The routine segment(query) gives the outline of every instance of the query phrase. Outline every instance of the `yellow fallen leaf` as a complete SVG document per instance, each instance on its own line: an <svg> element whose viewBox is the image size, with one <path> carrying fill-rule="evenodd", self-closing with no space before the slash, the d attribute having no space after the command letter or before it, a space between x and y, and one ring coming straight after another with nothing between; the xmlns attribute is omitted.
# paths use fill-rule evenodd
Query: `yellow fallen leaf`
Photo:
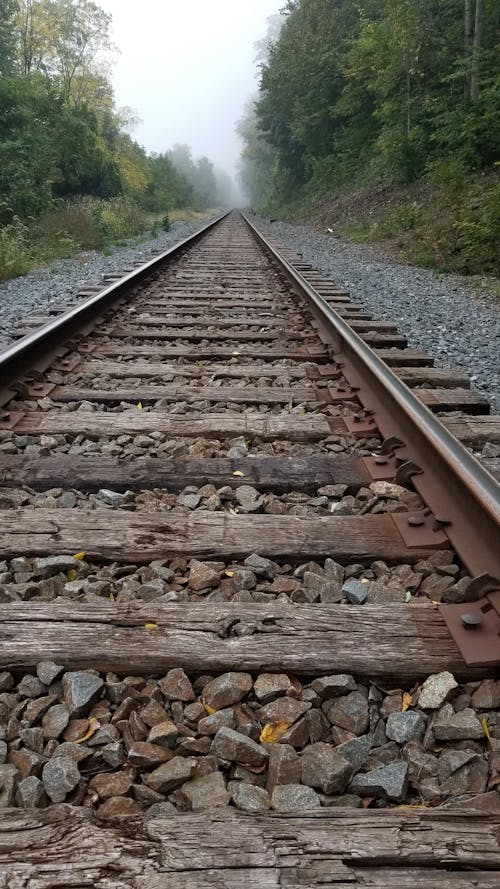
<svg viewBox="0 0 500 889"><path fill-rule="evenodd" d="M484 733L487 739L490 746L491 747L493 747L492 740L487 721L487 717L484 716L481 721Z"/></svg>
<svg viewBox="0 0 500 889"><path fill-rule="evenodd" d="M233 475L236 476L240 477L244 477L244 473L241 471L239 470L237 470L233 472Z"/></svg>
<svg viewBox="0 0 500 889"><path fill-rule="evenodd" d="M85 557L85 552L79 552L75 554L72 557L77 560L83 560Z"/></svg>
<svg viewBox="0 0 500 889"><path fill-rule="evenodd" d="M274 724L266 724L262 730L259 740L262 742L272 743L278 741L291 725L286 722L282 721Z"/></svg>
<svg viewBox="0 0 500 889"><path fill-rule="evenodd" d="M203 705L208 715L212 715L216 712L216 708L214 708L207 704L203 702Z"/></svg>
<svg viewBox="0 0 500 889"><path fill-rule="evenodd" d="M89 727L86 733L73 742L79 744L84 742L90 738L100 727L100 722L95 717L91 717L89 721Z"/></svg>
<svg viewBox="0 0 500 889"><path fill-rule="evenodd" d="M234 575L234 571L229 570L225 570L225 572L224 572L227 577L233 577Z"/></svg>
<svg viewBox="0 0 500 889"><path fill-rule="evenodd" d="M158 625L155 623L146 623L144 626L149 629L156 628L157 628Z"/></svg>
<svg viewBox="0 0 500 889"><path fill-rule="evenodd" d="M67 573L67 578L70 582L75 580L77 576L77 574L76 570L72 569L70 569Z"/></svg>
<svg viewBox="0 0 500 889"><path fill-rule="evenodd" d="M401 708L402 712L406 712L411 705L412 703L412 696L410 693L406 692L403 695L402 702L402 706Z"/></svg>
<svg viewBox="0 0 500 889"><path fill-rule="evenodd" d="M115 602L115 597L113 593L110 593L109 595L109 599L111 602Z"/></svg>
<svg viewBox="0 0 500 889"><path fill-rule="evenodd" d="M142 410L142 402L138 402L137 407L140 410Z"/></svg>

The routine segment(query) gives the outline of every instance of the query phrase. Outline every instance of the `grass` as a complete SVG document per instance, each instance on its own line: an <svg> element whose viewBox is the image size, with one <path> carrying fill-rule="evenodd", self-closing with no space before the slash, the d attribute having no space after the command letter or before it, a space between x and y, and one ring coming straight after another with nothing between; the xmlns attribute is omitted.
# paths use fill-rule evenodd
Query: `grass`
<svg viewBox="0 0 500 889"><path fill-rule="evenodd" d="M302 198L277 214L293 221L306 221L318 228L331 228L336 236L360 243L369 243L392 255L418 266L475 277L486 290L497 292L500 288L500 170L484 175L467 176L458 181L431 181L407 187L380 184Z"/></svg>
<svg viewBox="0 0 500 889"><path fill-rule="evenodd" d="M134 202L126 198L116 198L108 201L89 197L85 197L69 202L61 202L38 219L21 220L15 216L8 224L0 226L0 281L22 275L34 268L45 266L56 260L72 257L83 251L94 250L108 255L113 245L127 245L135 239L140 240L149 232L162 230L165 215L159 220L158 215L146 212Z"/></svg>
<svg viewBox="0 0 500 889"><path fill-rule="evenodd" d="M186 208L181 209L169 210L170 222L194 222L201 221L208 219L217 215L221 212L220 209L210 208L202 211Z"/></svg>

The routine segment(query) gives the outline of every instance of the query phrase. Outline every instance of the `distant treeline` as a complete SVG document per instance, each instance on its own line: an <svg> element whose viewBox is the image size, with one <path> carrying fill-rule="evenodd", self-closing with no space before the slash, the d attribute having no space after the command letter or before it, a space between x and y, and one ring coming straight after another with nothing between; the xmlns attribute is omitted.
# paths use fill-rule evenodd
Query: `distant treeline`
<svg viewBox="0 0 500 889"><path fill-rule="evenodd" d="M109 61L114 48L110 39L111 17L90 0L0 0L0 226L10 225L14 219L38 218L65 201L74 201L86 196L98 199L129 201L146 212L165 213L170 209L189 206L199 210L230 201L228 177L215 171L211 162L205 157L193 162L189 146L179 145L161 154L148 154L126 131L134 121L130 109L116 110L109 74Z"/></svg>

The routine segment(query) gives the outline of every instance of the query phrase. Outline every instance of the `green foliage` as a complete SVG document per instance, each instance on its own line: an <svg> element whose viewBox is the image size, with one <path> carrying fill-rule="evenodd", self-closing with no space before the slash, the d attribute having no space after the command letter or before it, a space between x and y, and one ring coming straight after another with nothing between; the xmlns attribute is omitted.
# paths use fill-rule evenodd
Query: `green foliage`
<svg viewBox="0 0 500 889"><path fill-rule="evenodd" d="M400 253L406 260L419 265L436 268L440 271L467 274L500 276L500 241L497 234L500 229L500 180L498 174L465 176L458 187L454 179L425 187L416 200L403 193L379 207L370 207L369 201L352 214L348 222L343 221L341 213L336 227L340 234L358 242L369 241L384 244Z"/></svg>
<svg viewBox="0 0 500 889"><path fill-rule="evenodd" d="M107 64L113 49L110 39L111 17L91 0L0 0L0 277L7 277L50 259L69 255L79 249L107 250L112 243L136 236L150 226L152 215L163 216L163 227L168 230L168 211L191 206L200 210L217 204L222 194L227 199L229 181L204 157L194 161L189 146L175 146L171 153L149 155L126 131L135 119L129 108L115 111Z"/></svg>
<svg viewBox="0 0 500 889"><path fill-rule="evenodd" d="M17 217L13 217L12 221L7 225L0 227L0 280L4 280L24 273L30 268L29 234L28 227L23 223Z"/></svg>
<svg viewBox="0 0 500 889"><path fill-rule="evenodd" d="M37 218L24 221L15 216L9 224L0 227L0 281L24 273L31 268L59 259L71 256L80 250L95 250L107 253L111 245L117 242L126 243L127 239L142 234L148 227L149 215L132 201L123 197L106 200L88 196L69 201L60 201L48 212Z"/></svg>
<svg viewBox="0 0 500 889"><path fill-rule="evenodd" d="M169 214L165 213L163 217L161 223L161 229L167 232L170 231L171 227L171 223L170 221Z"/></svg>
<svg viewBox="0 0 500 889"><path fill-rule="evenodd" d="M16 37L14 28L14 24L17 12L17 4L16 0L0 0L0 76L11 74L14 64L16 45Z"/></svg>
<svg viewBox="0 0 500 889"><path fill-rule="evenodd" d="M252 201L259 208L292 208L299 200L313 201L327 192L337 194L345 188L387 183L408 188L419 182L430 183L445 211L446 228L430 248L424 232L427 254L442 264L448 256L454 268L485 269L496 262L493 227L496 202L482 189L478 205L467 208L458 201L460 188L468 187L480 171L488 172L498 160L500 145L500 70L498 66L498 0L289 0L281 33L265 56L255 115L248 111L238 129L243 139L242 178ZM410 203L399 211L387 210L379 223L350 222L359 231L377 230L380 237L420 230L420 210ZM453 222L449 196L462 208Z"/></svg>

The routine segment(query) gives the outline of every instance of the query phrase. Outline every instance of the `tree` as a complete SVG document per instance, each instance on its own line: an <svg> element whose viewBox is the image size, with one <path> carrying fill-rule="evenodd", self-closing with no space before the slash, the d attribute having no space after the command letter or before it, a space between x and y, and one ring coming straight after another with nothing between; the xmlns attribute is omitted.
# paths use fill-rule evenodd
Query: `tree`
<svg viewBox="0 0 500 889"><path fill-rule="evenodd" d="M441 164L473 170L492 163L500 143L499 72L495 51L498 45L499 0L289 0L279 38L269 45L261 71L256 127L253 132L248 113L241 123L244 145L240 172L252 194L266 191L276 203L293 200L301 191L309 193L355 181L367 183L379 180L409 182L424 176Z"/></svg>
<svg viewBox="0 0 500 889"><path fill-rule="evenodd" d="M479 98L480 84L480 60L482 45L485 9L484 6L484 0L476 0L475 9L474 32L472 51L472 61L470 83L470 94L472 102L477 102Z"/></svg>
<svg viewBox="0 0 500 889"><path fill-rule="evenodd" d="M98 109L112 106L112 95L107 68L110 53L114 49L110 39L111 16L89 0L20 0L17 18L17 31L20 47L20 72L29 76L37 72L47 75L58 87L63 100L78 107L86 104Z"/></svg>
<svg viewBox="0 0 500 889"><path fill-rule="evenodd" d="M17 5L16 0L0 0L0 76L5 76L13 72L16 49L15 42L15 34L14 27L15 15L17 11Z"/></svg>

